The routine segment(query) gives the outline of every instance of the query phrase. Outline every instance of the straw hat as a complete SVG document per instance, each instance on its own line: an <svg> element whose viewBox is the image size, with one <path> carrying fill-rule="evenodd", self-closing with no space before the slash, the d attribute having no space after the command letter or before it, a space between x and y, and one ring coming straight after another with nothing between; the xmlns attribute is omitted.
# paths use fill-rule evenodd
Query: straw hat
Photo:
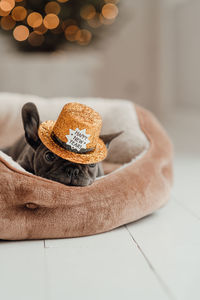
<svg viewBox="0 0 200 300"><path fill-rule="evenodd" d="M105 144L99 137L102 125L102 120L99 114L91 108L85 105L78 103L67 103L63 108L57 120L58 121L47 121L42 123L39 128L38 133L41 140L46 147L54 153L63 159L71 161L75 163L86 164L90 164L99 162L105 159L107 155L107 149Z"/></svg>

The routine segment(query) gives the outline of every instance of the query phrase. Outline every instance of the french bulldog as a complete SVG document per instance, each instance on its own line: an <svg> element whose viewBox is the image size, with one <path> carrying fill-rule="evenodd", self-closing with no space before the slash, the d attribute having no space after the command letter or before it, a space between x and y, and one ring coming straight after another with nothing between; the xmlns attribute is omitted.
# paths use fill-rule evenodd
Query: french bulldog
<svg viewBox="0 0 200 300"><path fill-rule="evenodd" d="M22 118L25 135L23 136L12 145L2 150L26 170L31 173L69 186L86 186L90 185L95 181L96 177L102 176L104 175L102 165L101 163L91 164L77 164L61 158L49 150L41 141L38 135L38 130L40 123L40 117L36 106L32 103L26 103L22 109ZM102 135L100 137L108 148L111 141L123 132L119 132L114 134Z"/></svg>

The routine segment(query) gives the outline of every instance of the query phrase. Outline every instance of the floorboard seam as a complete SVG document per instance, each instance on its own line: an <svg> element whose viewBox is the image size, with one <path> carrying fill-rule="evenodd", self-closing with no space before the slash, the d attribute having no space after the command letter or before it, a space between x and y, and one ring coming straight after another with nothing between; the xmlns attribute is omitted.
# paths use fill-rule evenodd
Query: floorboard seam
<svg viewBox="0 0 200 300"><path fill-rule="evenodd" d="M176 300L175 296L172 293L169 288L162 279L159 275L156 270L151 263L148 258L143 251L138 243L134 238L132 234L128 228L126 224L125 227L134 243L135 244L142 255L147 263L149 267L154 274L164 291L171 300Z"/></svg>

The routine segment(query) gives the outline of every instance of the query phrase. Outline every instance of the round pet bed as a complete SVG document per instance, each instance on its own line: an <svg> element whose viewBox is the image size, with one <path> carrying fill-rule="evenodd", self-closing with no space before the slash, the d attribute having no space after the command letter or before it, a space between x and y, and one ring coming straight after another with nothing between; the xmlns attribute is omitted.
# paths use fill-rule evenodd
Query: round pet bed
<svg viewBox="0 0 200 300"><path fill-rule="evenodd" d="M169 198L172 181L172 158L173 154L172 145L166 133L154 116L148 111L125 100L87 99L42 99L37 97L8 94L0 94L1 111L0 116L0 148L14 142L23 132L20 117L20 109L25 102L31 101L35 103L42 114L42 120L56 118L65 102L77 101L90 106L97 110L103 117L103 133L115 132L124 129L124 134L111 143L108 159L104 164L105 176L96 180L92 185L85 187L73 187L65 185L32 175L24 170L8 156L0 151L0 239L13 240L77 237L101 233L139 219L153 212L165 204Z"/></svg>

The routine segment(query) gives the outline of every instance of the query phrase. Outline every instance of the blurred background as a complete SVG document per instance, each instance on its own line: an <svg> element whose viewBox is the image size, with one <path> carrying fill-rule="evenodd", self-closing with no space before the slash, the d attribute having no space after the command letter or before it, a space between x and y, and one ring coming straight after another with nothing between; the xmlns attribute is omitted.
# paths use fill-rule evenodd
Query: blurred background
<svg viewBox="0 0 200 300"><path fill-rule="evenodd" d="M199 119L200 111L200 61L199 57L200 49L200 37L199 33L200 23L200 0L194 0L67 0L47 1L43 0L0 0L0 64L1 68L0 77L0 91L34 94L49 97L53 96L102 97L129 99L134 102L144 106L154 112L167 129L174 142L177 153L199 155L200 147L199 137L200 123Z"/></svg>

